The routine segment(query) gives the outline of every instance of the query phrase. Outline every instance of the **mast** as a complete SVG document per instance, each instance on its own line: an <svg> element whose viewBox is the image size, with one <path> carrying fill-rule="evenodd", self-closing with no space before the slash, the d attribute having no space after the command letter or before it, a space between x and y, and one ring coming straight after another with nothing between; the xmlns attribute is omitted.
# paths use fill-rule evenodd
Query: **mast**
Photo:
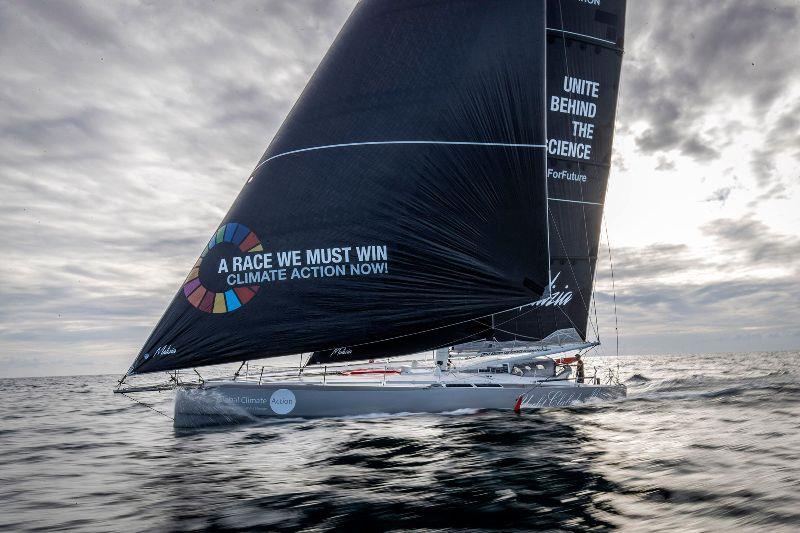
<svg viewBox="0 0 800 533"><path fill-rule="evenodd" d="M546 175L544 180L546 203L546 243L548 274L548 283L541 298L550 297L552 282L552 267L550 230L550 204L549 183ZM547 38L545 38L543 49L542 51L545 65L545 94L547 94L547 83L548 79L547 74L547 60L548 56L547 49ZM544 123L545 138L549 140L548 133L548 120L545 118ZM545 168L547 168L548 150L545 150ZM545 27L545 32L548 30Z"/></svg>

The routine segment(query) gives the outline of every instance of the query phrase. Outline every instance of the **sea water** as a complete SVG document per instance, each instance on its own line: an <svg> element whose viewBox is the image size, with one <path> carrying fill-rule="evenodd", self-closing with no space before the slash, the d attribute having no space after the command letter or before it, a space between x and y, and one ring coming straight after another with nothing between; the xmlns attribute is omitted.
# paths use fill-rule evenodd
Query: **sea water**
<svg viewBox="0 0 800 533"><path fill-rule="evenodd" d="M345 419L280 421L224 429L175 432L170 419L112 392L116 376L0 379L0 530L180 531L189 530L319 530L374 531L392 529L544 530L785 531L800 529L800 352L603 358L587 359L588 375L596 364L618 366L630 393L625 400L576 406L522 411L463 411L441 415L371 416ZM172 394L168 392L136 395L159 410L171 415Z"/></svg>

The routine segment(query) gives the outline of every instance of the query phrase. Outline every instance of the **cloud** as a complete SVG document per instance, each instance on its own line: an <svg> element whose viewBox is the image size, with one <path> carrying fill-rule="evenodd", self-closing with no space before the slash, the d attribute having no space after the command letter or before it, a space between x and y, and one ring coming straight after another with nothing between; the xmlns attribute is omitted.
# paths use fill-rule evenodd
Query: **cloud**
<svg viewBox="0 0 800 533"><path fill-rule="evenodd" d="M352 8L353 1L319 1L162 4L41 3L0 4L0 194L3 198L0 229L12 242L0 265L0 375L85 371L87 366L104 371L125 369L237 193Z"/></svg>
<svg viewBox="0 0 800 533"><path fill-rule="evenodd" d="M716 246L699 250L684 244L661 243L640 247L623 247L613 250L615 293L612 289L609 265L604 260L598 263L596 297L601 336L612 336L615 319L611 312L616 304L623 337L624 353L663 353L672 351L737 350L767 350L786 349L800 345L800 301L796 296L800 291L800 235L776 232L752 214L738 219L720 218L705 224L700 229Z"/></svg>
<svg viewBox="0 0 800 533"><path fill-rule="evenodd" d="M216 227L354 5L352 0L265 1L164 3L38 2L0 3L0 229L6 240L0 271L0 376L124 371L175 292L205 241ZM640 154L655 156L661 173L676 171L686 161L718 160L731 139L756 127L759 141L735 163L736 173L751 169L760 198L792 198L791 176L775 176L778 163L788 157L800 162L798 126L800 103L789 89L798 84L800 66L790 43L800 41L797 2L681 2L629 2L628 32L617 132L637 150L614 150L615 171L638 168ZM725 264L797 264L797 241L742 213L702 227L719 249L719 257L711 258L693 243L652 244L615 250L623 326L654 343L675 331L695 331L697 323L718 335L739 333L741 324L797 331L796 307L787 294L799 292L793 271L787 270L772 279L732 277ZM611 295L602 276L597 298L605 302ZM722 186L711 197L722 203L728 196Z"/></svg>
<svg viewBox="0 0 800 533"><path fill-rule="evenodd" d="M796 297L800 289L800 271L791 267L798 264L798 238L773 234L755 220L736 221L719 220L704 229L720 241L726 252L718 255L700 256L687 246L660 244L639 248L628 247L614 250L615 289L613 293L608 265L601 262L598 266L596 298L601 339L605 338L607 351L615 322L620 324L623 353L653 353L727 351L766 351L792 348L800 345L800 301ZM770 265L775 262L788 267L769 277L750 274L734 276L730 273L750 269L754 263ZM777 238L777 247L769 248L764 242ZM612 314L615 304L618 316Z"/></svg>
<svg viewBox="0 0 800 533"><path fill-rule="evenodd" d="M768 200L787 200L790 198L787 186L783 182L779 181L773 184L770 188L764 191L751 201L748 204L748 208L755 208L762 202ZM800 177L798 177L798 181L800 181Z"/></svg>
<svg viewBox="0 0 800 533"><path fill-rule="evenodd" d="M724 187L716 190L708 197L706 198L705 202L718 202L724 204L728 199L732 191L733 187Z"/></svg>
<svg viewBox="0 0 800 533"><path fill-rule="evenodd" d="M658 163L655 170L664 171L670 171L675 170L675 162L663 156L659 156Z"/></svg>
<svg viewBox="0 0 800 533"><path fill-rule="evenodd" d="M786 189L785 178L777 170L776 161L783 156L793 159L795 169L800 161L800 146L797 142L800 136L800 100L795 106L779 116L764 132L761 146L753 151L750 162L753 175L757 184L762 190L757 200L778 199L786 199L785 193ZM796 180L800 176L795 176Z"/></svg>
<svg viewBox="0 0 800 533"><path fill-rule="evenodd" d="M680 145L680 150L685 154L697 160L706 160L715 159L720 156L720 152L712 147L710 139L702 139L698 136L691 136Z"/></svg>
<svg viewBox="0 0 800 533"><path fill-rule="evenodd" d="M613 249L613 256L615 267L615 275L622 280L634 280L638 283L652 281L665 275L677 272L686 272L699 266L703 267L705 264L703 259L694 255L689 247L684 244L657 243L652 245L637 247L625 247Z"/></svg>
<svg viewBox="0 0 800 533"><path fill-rule="evenodd" d="M800 330L797 326L800 316L800 305L795 296L800 288L800 279L794 275L769 280L765 279L696 283L689 279L682 283L667 284L661 283L640 284L619 282L617 290L618 321L621 333L622 353L637 354L686 352L699 353L714 351L765 351L790 349L800 344ZM611 291L599 290L596 295L597 307L600 312L601 340L605 339L607 352L613 333L614 316L608 311L613 307Z"/></svg>
<svg viewBox="0 0 800 533"><path fill-rule="evenodd" d="M796 235L785 235L773 231L764 223L750 216L739 219L720 219L712 221L701 228L706 234L715 238L725 252L731 257L739 256L750 265L757 264L774 264L786 267L800 266L800 238Z"/></svg>
<svg viewBox="0 0 800 533"><path fill-rule="evenodd" d="M790 108L792 103L800 103L792 90L800 74L800 64L796 60L796 51L785 43L800 40L800 5L790 0L767 2L739 2L735 0L699 3L691 0L668 2L632 2L628 4L626 64L623 75L621 118L626 123L643 123L635 142L642 152L654 154L674 152L698 161L710 161L721 157L720 149L741 133L743 122L749 127L763 127L763 116L775 107ZM786 150L787 146L774 146L775 137L770 136L764 154L754 153L756 166L769 159L775 149ZM791 111L774 126L776 130L787 132L798 126Z"/></svg>

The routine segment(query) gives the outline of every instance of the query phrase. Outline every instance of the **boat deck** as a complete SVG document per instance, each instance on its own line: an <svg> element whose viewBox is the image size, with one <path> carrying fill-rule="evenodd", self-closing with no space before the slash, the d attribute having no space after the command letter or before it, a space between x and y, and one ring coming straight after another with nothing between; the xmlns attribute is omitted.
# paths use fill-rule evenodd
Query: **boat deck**
<svg viewBox="0 0 800 533"><path fill-rule="evenodd" d="M433 386L450 387L472 387L485 388L498 387L563 386L569 384L576 385L575 380L566 374L559 376L522 376L506 373L476 372L464 372L449 370L438 372L433 368L402 369L398 367L367 368L363 374L352 369L332 371L288 372L250 373L233 378L207 379L206 384L212 385L216 383L239 383L251 385L285 384L295 386L307 385L383 387L416 387L425 388Z"/></svg>

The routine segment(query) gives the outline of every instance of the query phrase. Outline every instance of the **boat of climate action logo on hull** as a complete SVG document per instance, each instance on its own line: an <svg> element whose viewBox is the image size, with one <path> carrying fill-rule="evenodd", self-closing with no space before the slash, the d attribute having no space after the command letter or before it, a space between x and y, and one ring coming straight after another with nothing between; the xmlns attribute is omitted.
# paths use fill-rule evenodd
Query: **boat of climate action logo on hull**
<svg viewBox="0 0 800 533"><path fill-rule="evenodd" d="M389 260L386 244L356 245L273 251L265 250L259 237L244 224L228 223L219 228L203 251L184 282L182 289L189 303L202 312L219 314L231 312L247 304L264 285L289 281L318 280L340 277L358 277L389 274Z"/></svg>

